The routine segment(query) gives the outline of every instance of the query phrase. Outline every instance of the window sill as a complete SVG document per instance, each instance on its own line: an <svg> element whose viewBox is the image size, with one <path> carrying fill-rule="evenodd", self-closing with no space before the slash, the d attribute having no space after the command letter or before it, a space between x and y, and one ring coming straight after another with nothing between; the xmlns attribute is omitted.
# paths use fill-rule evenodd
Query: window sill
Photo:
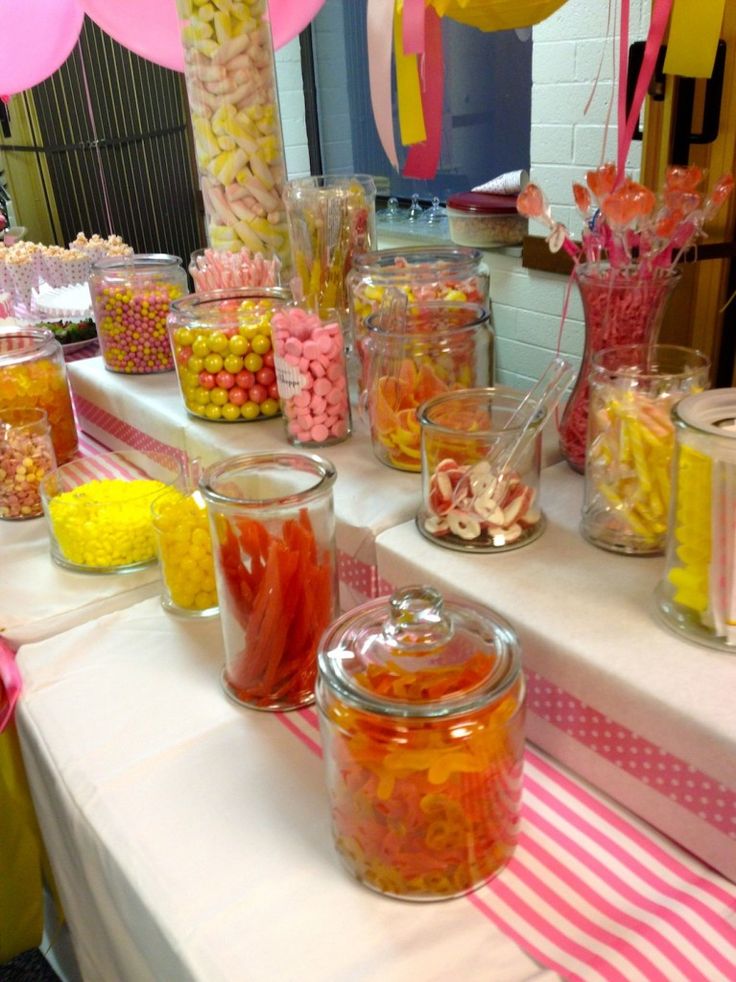
<svg viewBox="0 0 736 982"><path fill-rule="evenodd" d="M379 213L377 217L377 234L379 242L379 248L399 248L403 246L451 246L455 245L449 236L447 226L444 222L434 227L420 220L411 223L406 220L392 221L384 221ZM514 259L522 259L522 246L510 246L491 249L481 249L487 260L492 261L493 257L499 256L510 257Z"/></svg>

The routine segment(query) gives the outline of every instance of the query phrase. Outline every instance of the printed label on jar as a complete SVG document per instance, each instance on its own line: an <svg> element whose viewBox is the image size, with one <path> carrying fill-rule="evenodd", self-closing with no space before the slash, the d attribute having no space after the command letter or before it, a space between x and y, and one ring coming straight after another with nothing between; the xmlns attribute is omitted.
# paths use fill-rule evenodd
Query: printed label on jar
<svg viewBox="0 0 736 982"><path fill-rule="evenodd" d="M307 381L304 375L302 375L297 367L289 363L279 356L274 355L274 367L275 369L279 394L282 399L290 399L296 396L305 388Z"/></svg>

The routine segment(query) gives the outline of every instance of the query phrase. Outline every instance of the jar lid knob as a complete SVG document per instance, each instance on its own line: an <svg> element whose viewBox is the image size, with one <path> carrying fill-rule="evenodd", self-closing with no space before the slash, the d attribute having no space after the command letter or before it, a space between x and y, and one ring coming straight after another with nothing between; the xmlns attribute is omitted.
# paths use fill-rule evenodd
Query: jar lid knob
<svg viewBox="0 0 736 982"><path fill-rule="evenodd" d="M427 646L435 646L448 640L452 634L452 622L445 612L443 598L437 590L427 585L402 587L393 593L390 599L390 617L386 627L386 634L396 643L400 643L402 647L419 648Z"/></svg>

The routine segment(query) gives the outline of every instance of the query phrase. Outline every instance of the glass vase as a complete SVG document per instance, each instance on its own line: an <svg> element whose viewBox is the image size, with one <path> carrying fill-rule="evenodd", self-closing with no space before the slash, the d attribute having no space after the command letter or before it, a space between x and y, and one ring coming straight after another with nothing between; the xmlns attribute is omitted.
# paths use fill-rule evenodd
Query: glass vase
<svg viewBox="0 0 736 982"><path fill-rule="evenodd" d="M587 439L591 364L594 355L604 349L622 345L656 343L667 302L680 277L679 271L668 269L654 275L636 270L616 270L604 264L584 264L576 268L574 276L582 299L585 329L584 349L577 381L567 402L559 426L559 439L562 455L574 470L584 473Z"/></svg>

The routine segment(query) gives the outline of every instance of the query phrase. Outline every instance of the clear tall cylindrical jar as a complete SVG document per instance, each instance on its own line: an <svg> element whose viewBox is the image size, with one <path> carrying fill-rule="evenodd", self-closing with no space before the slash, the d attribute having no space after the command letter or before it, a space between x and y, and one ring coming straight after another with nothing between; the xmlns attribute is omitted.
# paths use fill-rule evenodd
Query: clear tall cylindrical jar
<svg viewBox="0 0 736 982"><path fill-rule="evenodd" d="M337 613L337 587L332 490L337 472L329 461L315 455L287 452L240 455L213 465L203 473L199 486L207 505L211 530L226 661L221 681L228 696L243 705L262 710L290 710L313 702L318 640Z"/></svg>
<svg viewBox="0 0 736 982"><path fill-rule="evenodd" d="M164 610L177 615L199 618L218 615L218 604L211 536L206 505L201 492L185 480L156 497L151 504L151 512L156 541L162 584L161 602Z"/></svg>
<svg viewBox="0 0 736 982"><path fill-rule="evenodd" d="M268 419L278 415L280 408L274 361L271 321L273 314L291 300L291 292L278 288L241 288L191 294L173 303L167 321L180 389L187 411L194 416L221 422L239 422Z"/></svg>
<svg viewBox="0 0 736 982"><path fill-rule="evenodd" d="M186 0L177 0L185 57L185 76L209 242L213 248L237 251L244 247L268 257L278 255L286 269L289 264L289 241L282 195L286 171L277 90L276 71L267 0L251 0L247 3L210 4Z"/></svg>
<svg viewBox="0 0 736 982"><path fill-rule="evenodd" d="M469 389L437 396L424 404L420 411L422 462L422 505L416 519L418 529L424 537L446 548L474 552L498 552L517 548L533 541L543 532L545 523L539 500L542 430L546 417L543 410L528 424L523 412L524 393L498 387Z"/></svg>
<svg viewBox="0 0 736 982"><path fill-rule="evenodd" d="M703 391L708 385L710 361L703 353L679 345L619 345L592 355L590 378L590 407L581 532L590 543L610 551L638 555L658 554L664 551L667 533L672 455L675 440L671 409L685 396Z"/></svg>
<svg viewBox="0 0 736 982"><path fill-rule="evenodd" d="M673 409L675 436L672 495L664 577L656 590L657 606L661 621L673 631L691 641L732 653L736 651L736 495L736 388L726 388L686 396Z"/></svg>
<svg viewBox="0 0 736 982"><path fill-rule="evenodd" d="M136 254L128 256L103 259L93 265L89 283L101 352L105 366L110 371L127 374L149 374L171 371L174 366L166 326L170 306L172 302L187 293L188 287L185 270L179 257L162 254Z"/></svg>
<svg viewBox="0 0 736 982"><path fill-rule="evenodd" d="M421 468L419 409L426 400L450 391L488 385L489 337L487 328L488 312L482 305L465 302L430 301L411 305L394 320L387 321L380 313L367 318L368 336L364 343L365 371L365 395L374 453L381 462L398 469L419 472Z"/></svg>
<svg viewBox="0 0 736 982"><path fill-rule="evenodd" d="M63 350L51 331L44 328L24 327L20 328L0 327L0 409L41 409L46 413L51 431L56 462L60 465L70 460L77 451L78 440Z"/></svg>
<svg viewBox="0 0 736 982"><path fill-rule="evenodd" d="M40 492L40 481L55 468L56 462L47 414L44 410L36 408L0 410L0 519L13 520L31 519L43 514Z"/></svg>
<svg viewBox="0 0 736 982"><path fill-rule="evenodd" d="M474 890L500 872L511 858L518 836L524 739L525 691L518 640L513 629L493 611L468 602L445 600L429 586L408 586L344 614L325 634L320 645L317 697L335 846L345 866L358 881L379 892L403 899L423 901L446 899Z"/></svg>
<svg viewBox="0 0 736 982"><path fill-rule="evenodd" d="M387 291L394 290L405 296L410 304L431 301L469 302L483 306L490 310L489 289L489 271L481 252L477 249L453 246L422 246L381 250L353 256L352 268L346 278L351 330L350 344L361 362L363 357L363 344L368 334L366 323L368 317L377 312L384 302ZM489 367L489 380L493 379L492 361ZM489 357L493 359L493 344L489 349Z"/></svg>
<svg viewBox="0 0 736 982"><path fill-rule="evenodd" d="M345 279L352 266L353 256L368 253L377 246L375 207L376 186L370 175L357 174L346 176L314 176L294 179L287 182L284 193L294 274L300 278L305 302L323 315L334 309L347 313L348 305Z"/></svg>

